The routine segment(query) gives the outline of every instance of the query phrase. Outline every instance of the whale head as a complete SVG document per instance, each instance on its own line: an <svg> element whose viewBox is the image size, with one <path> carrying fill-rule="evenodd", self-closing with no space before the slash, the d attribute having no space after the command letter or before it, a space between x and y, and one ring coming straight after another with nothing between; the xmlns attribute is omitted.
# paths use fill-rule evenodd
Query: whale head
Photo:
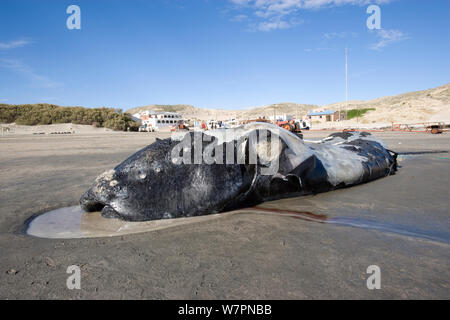
<svg viewBox="0 0 450 320"><path fill-rule="evenodd" d="M83 210L88 212L101 211L104 217L120 219L130 221L143 221L192 216L220 212L250 187L252 179L251 167L241 164L214 164L195 163L194 155L190 156L190 163L178 163L173 158L173 151L180 146L180 142L169 139L161 140L157 141L141 150L113 169L104 173L97 177L92 187L83 194L80 200L80 204ZM234 141L227 144L229 148L236 148ZM193 132L186 135L193 137ZM190 148L194 148L193 140Z"/></svg>

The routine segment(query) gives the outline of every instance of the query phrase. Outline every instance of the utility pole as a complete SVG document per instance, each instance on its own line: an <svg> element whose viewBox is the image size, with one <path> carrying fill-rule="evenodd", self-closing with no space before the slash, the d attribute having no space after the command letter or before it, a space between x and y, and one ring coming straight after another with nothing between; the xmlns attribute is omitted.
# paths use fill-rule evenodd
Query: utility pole
<svg viewBox="0 0 450 320"><path fill-rule="evenodd" d="M346 77L346 103L345 114L347 114L348 110L348 48L346 48L345 51L346 63L345 61Z"/></svg>

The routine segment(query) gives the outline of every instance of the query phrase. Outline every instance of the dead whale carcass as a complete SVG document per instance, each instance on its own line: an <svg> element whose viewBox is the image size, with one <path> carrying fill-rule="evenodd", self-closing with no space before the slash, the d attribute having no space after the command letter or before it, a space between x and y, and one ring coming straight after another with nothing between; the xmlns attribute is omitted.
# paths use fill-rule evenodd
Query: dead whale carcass
<svg viewBox="0 0 450 320"><path fill-rule="evenodd" d="M338 133L320 141L306 142L295 135L276 126L265 123L253 123L235 129L219 130L205 133L191 132L177 138L159 140L139 151L112 170L106 172L98 177L93 185L80 199L81 208L88 212L101 210L103 216L130 221L142 221L203 215L222 212L254 205L265 201L327 191L363 183L393 174L397 167L396 154L386 149L383 143L368 133L352 132Z"/></svg>

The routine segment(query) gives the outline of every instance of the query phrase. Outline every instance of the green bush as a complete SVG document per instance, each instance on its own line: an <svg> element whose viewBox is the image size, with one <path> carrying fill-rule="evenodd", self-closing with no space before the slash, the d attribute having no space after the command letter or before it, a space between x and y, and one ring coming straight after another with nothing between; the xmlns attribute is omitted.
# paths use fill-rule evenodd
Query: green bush
<svg viewBox="0 0 450 320"><path fill-rule="evenodd" d="M15 123L19 125L40 125L64 123L70 123L88 125L94 125L97 127L104 127L116 130L124 131L128 130L132 131L137 130L139 124L133 121L128 113L122 113L122 109L102 108L97 108L93 109L80 107L63 107L55 105L45 104L36 104L14 105L0 104L0 123Z"/></svg>
<svg viewBox="0 0 450 320"><path fill-rule="evenodd" d="M373 111L377 109L374 108L366 108L362 109L354 109L347 111L347 120L353 119L354 118L361 117L366 113L369 111Z"/></svg>

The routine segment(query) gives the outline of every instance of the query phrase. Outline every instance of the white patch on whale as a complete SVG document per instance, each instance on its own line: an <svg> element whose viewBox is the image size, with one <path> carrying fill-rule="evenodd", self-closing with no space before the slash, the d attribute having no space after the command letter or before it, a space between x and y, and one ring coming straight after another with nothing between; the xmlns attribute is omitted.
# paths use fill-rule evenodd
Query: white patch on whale
<svg viewBox="0 0 450 320"><path fill-rule="evenodd" d="M113 169L111 170L109 170L103 173L96 178L96 182L100 182L102 179L107 181L111 181L113 179L115 172L115 170Z"/></svg>
<svg viewBox="0 0 450 320"><path fill-rule="evenodd" d="M239 141L242 137L247 137L255 130L267 130L279 136L282 141L286 144L290 151L287 154L291 167L294 168L313 155L315 155L322 162L326 169L329 181L334 187L341 183L348 185L357 181L364 175L364 168L362 162L367 161L368 159L344 148L343 143L361 139L369 140L377 142L384 146L383 142L373 136L361 136L360 132L350 132L351 136L347 140L337 137L328 138L316 141L309 141L307 143L294 134L273 124L253 122L236 128L228 129L218 129L205 132L205 134L213 136L218 140L218 144L226 143L234 140ZM181 141L185 134L177 134L171 138L176 141ZM261 150L261 156L266 152L263 152L264 146L256 146L257 150Z"/></svg>
<svg viewBox="0 0 450 320"><path fill-rule="evenodd" d="M118 183L118 181L116 180L112 180L114 181L111 181L109 185L112 187L115 187Z"/></svg>

